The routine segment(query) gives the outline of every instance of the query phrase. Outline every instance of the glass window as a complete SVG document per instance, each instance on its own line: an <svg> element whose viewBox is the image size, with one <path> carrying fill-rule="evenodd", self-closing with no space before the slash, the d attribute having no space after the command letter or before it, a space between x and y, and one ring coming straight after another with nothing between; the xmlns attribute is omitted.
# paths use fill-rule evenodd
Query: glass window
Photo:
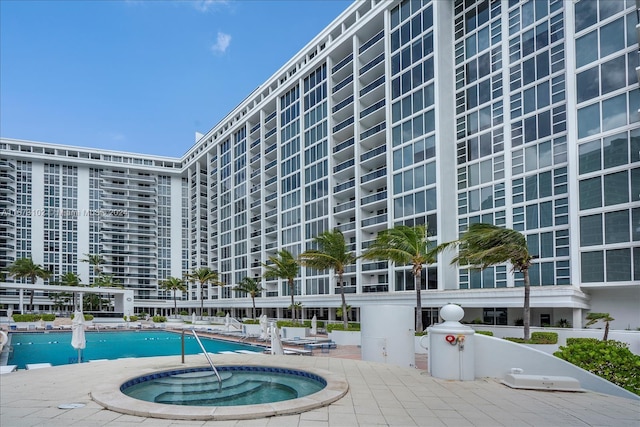
<svg viewBox="0 0 640 427"><path fill-rule="evenodd" d="M600 57L604 57L610 54L618 52L625 48L625 36L624 19L620 18L600 28Z"/></svg>
<svg viewBox="0 0 640 427"><path fill-rule="evenodd" d="M631 227L632 237L632 241L640 241L640 208L636 208L632 209L632 223Z"/></svg>
<svg viewBox="0 0 640 427"><path fill-rule="evenodd" d="M631 170L631 195L632 193L631 200L632 202L636 202L640 201L640 168L636 168Z"/></svg>
<svg viewBox="0 0 640 427"><path fill-rule="evenodd" d="M629 210L621 210L623 211L610 212L605 214L605 243L612 243L629 242Z"/></svg>
<svg viewBox="0 0 640 427"><path fill-rule="evenodd" d="M590 26L594 24L598 21L598 2L594 1L581 1L574 4L575 12L576 28L576 32L581 31Z"/></svg>
<svg viewBox="0 0 640 427"><path fill-rule="evenodd" d="M547 171L539 175L539 186L538 190L540 198L552 196L552 185L551 172Z"/></svg>
<svg viewBox="0 0 640 427"><path fill-rule="evenodd" d="M625 203L629 201L628 192L629 194L628 174L626 170L621 172L615 173L604 176L604 192L605 206L608 206L621 203Z"/></svg>
<svg viewBox="0 0 640 427"><path fill-rule="evenodd" d="M633 262L634 264L634 280L638 281L639 279L640 281L640 247L635 247L633 250L633 254L634 258Z"/></svg>
<svg viewBox="0 0 640 427"><path fill-rule="evenodd" d="M600 111L599 104L597 103L578 110L578 138L584 138L596 134L600 132Z"/></svg>
<svg viewBox="0 0 640 427"><path fill-rule="evenodd" d="M428 185L432 184L435 184L436 178L436 166L435 162L431 162L426 165L426 180L427 180L426 184Z"/></svg>
<svg viewBox="0 0 640 427"><path fill-rule="evenodd" d="M535 58L530 58L522 63L523 86L535 80Z"/></svg>
<svg viewBox="0 0 640 427"><path fill-rule="evenodd" d="M553 232L547 232L545 233L541 233L540 238L540 258L554 257L554 249Z"/></svg>
<svg viewBox="0 0 640 427"><path fill-rule="evenodd" d="M606 250L607 274L607 281L627 281L631 280L631 256L630 249L625 249Z"/></svg>
<svg viewBox="0 0 640 427"><path fill-rule="evenodd" d="M579 146L579 173L582 174L595 171L600 170L601 166L601 159L600 140L596 140L583 144Z"/></svg>
<svg viewBox="0 0 640 427"><path fill-rule="evenodd" d="M600 0L598 3L599 7L600 21L604 20L609 17L623 10L624 6L624 2L620 1L616 1Z"/></svg>
<svg viewBox="0 0 640 427"><path fill-rule="evenodd" d="M605 138L603 142L604 169L605 168L626 164L628 161L628 149L627 132Z"/></svg>
<svg viewBox="0 0 640 427"><path fill-rule="evenodd" d="M632 163L640 161L640 129L636 129L631 131L630 136L631 158Z"/></svg>
<svg viewBox="0 0 640 427"><path fill-rule="evenodd" d="M553 210L552 201L547 201L549 202L544 202L540 204L539 214L539 218L540 224L538 225L542 228L545 227L549 227L553 226Z"/></svg>
<svg viewBox="0 0 640 427"><path fill-rule="evenodd" d="M625 55L615 58L601 65L601 92L603 95L610 92L621 88L626 85L626 78Z"/></svg>
<svg viewBox="0 0 640 427"><path fill-rule="evenodd" d="M590 209L602 206L601 180L599 176L594 178L588 179L580 181L579 186L580 210Z"/></svg>
<svg viewBox="0 0 640 427"><path fill-rule="evenodd" d="M581 254L581 276L582 282L588 283L595 282L604 282L604 268L603 251L595 251L593 252L585 252Z"/></svg>
<svg viewBox="0 0 640 427"><path fill-rule="evenodd" d="M533 229L538 228L538 205L536 204L532 204L534 205L530 205L526 206L526 228L529 229Z"/></svg>
<svg viewBox="0 0 640 427"><path fill-rule="evenodd" d="M586 101L596 97L599 95L600 82L599 81L599 71L597 66L582 72L577 75L577 99L578 103Z"/></svg>
<svg viewBox="0 0 640 427"><path fill-rule="evenodd" d="M581 67L590 63L598 59L598 51L596 47L597 43L598 31L593 31L581 37L576 40L576 67Z"/></svg>

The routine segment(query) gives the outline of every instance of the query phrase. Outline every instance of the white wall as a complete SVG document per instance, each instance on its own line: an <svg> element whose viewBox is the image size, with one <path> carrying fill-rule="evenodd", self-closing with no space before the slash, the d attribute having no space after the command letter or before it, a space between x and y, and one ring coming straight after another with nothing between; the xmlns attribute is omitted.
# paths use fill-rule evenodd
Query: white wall
<svg viewBox="0 0 640 427"><path fill-rule="evenodd" d="M478 334L474 334L475 354L475 378L489 377L494 378L503 378L510 372L511 368L520 368L525 375L566 376L574 378L579 381L582 388L592 391L636 400L640 400L640 396L634 394L606 380L559 358L526 346L497 338Z"/></svg>
<svg viewBox="0 0 640 427"><path fill-rule="evenodd" d="M635 330L640 328L640 286L635 286L624 288L616 288L614 292L605 288L593 289L582 289L591 296L591 312L605 313L609 313L615 320L611 322L610 327L616 329L622 330L627 329ZM603 324L599 322L592 327L603 327Z"/></svg>

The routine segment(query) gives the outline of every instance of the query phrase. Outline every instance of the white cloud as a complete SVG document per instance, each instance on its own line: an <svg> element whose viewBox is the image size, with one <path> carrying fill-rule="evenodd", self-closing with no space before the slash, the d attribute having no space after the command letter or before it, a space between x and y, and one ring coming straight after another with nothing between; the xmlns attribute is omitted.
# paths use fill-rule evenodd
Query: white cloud
<svg viewBox="0 0 640 427"><path fill-rule="evenodd" d="M231 37L229 34L221 33L223 32L218 32L217 37L217 41L213 44L211 48L213 52L218 53L224 53L227 49L231 41Z"/></svg>
<svg viewBox="0 0 640 427"><path fill-rule="evenodd" d="M229 3L229 1L227 0L199 0L195 2L194 1L194 5L197 10L202 12L206 12L213 7L217 5L225 5Z"/></svg>

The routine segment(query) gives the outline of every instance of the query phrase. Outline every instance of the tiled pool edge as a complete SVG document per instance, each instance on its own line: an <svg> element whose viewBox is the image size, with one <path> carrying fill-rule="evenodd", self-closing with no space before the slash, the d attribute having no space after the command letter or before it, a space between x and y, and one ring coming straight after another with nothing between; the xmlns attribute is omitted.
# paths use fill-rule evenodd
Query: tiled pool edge
<svg viewBox="0 0 640 427"><path fill-rule="evenodd" d="M271 403L253 405L209 407L170 405L147 402L129 397L120 391L121 384L138 377L151 374L158 370L141 369L139 374L134 377L115 376L101 384L89 393L93 401L107 409L117 412L130 415L164 419L187 420L237 420L263 418L279 415L296 414L329 405L343 397L348 392L349 387L345 378L328 371L315 368L305 367L303 370L323 378L327 383L326 387L316 393L301 398ZM246 366L248 363L225 363L225 366ZM267 364L270 368L289 369L275 364Z"/></svg>

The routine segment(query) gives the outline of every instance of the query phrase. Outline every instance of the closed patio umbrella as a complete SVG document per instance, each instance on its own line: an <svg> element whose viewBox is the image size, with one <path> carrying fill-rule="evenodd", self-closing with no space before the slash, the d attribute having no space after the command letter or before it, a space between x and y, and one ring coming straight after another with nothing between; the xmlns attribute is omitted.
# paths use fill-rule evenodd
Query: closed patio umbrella
<svg viewBox="0 0 640 427"><path fill-rule="evenodd" d="M274 322L271 328L271 355L283 355L284 351L281 340L278 327Z"/></svg>
<svg viewBox="0 0 640 427"><path fill-rule="evenodd" d="M259 322L261 330L260 339L266 341L268 337L268 329L267 318L266 314L264 314L260 316L260 318Z"/></svg>
<svg viewBox="0 0 640 427"><path fill-rule="evenodd" d="M311 320L311 329L310 334L315 336L316 334L317 336L317 319L316 315L314 315Z"/></svg>
<svg viewBox="0 0 640 427"><path fill-rule="evenodd" d="M72 336L71 343L72 347L78 351L78 363L81 363L81 359L82 351L86 346L85 330L84 323L84 316L81 311L77 311L74 313L74 317L72 321Z"/></svg>

